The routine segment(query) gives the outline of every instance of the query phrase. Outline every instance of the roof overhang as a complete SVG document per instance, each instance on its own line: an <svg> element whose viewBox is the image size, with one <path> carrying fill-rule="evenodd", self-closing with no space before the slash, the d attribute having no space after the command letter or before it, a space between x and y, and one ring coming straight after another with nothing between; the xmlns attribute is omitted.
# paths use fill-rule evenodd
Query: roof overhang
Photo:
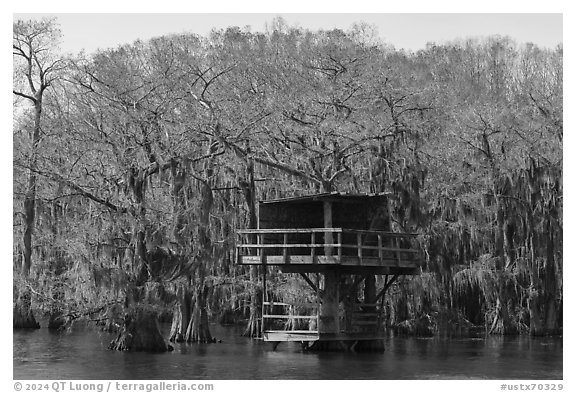
<svg viewBox="0 0 576 393"><path fill-rule="evenodd" d="M387 193L377 193L363 194L339 192L332 192L328 193L323 193L289 197L269 200L262 200L258 202L262 204L293 203L322 202L343 202L358 203L367 201L371 199L380 198L384 198L391 194Z"/></svg>

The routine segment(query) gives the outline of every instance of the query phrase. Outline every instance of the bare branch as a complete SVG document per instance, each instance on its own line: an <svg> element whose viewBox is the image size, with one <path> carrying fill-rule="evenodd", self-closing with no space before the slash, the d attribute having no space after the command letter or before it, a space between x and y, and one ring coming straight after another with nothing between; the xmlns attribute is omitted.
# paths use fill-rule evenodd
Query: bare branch
<svg viewBox="0 0 576 393"><path fill-rule="evenodd" d="M24 93L13 90L13 94L30 100L35 104L37 103L37 102L36 98L33 97Z"/></svg>
<svg viewBox="0 0 576 393"><path fill-rule="evenodd" d="M121 213L128 213L129 209L125 207L118 206L108 201L85 190L81 187L72 182L71 180L67 179L56 173L52 173L39 170L28 165L24 165L17 162L16 161L15 165L28 169L37 174L59 183L75 191L82 196L102 205L105 206L111 210Z"/></svg>

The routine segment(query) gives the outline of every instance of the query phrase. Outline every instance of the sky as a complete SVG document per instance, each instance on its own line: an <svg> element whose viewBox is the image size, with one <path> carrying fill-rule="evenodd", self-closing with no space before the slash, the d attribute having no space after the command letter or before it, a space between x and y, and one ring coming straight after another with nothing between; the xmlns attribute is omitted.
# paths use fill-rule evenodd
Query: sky
<svg viewBox="0 0 576 393"><path fill-rule="evenodd" d="M13 14L14 19L38 19L44 16L56 16L64 36L61 47L64 52L76 53L83 49L89 54L98 49L114 48L121 44L131 43L137 39L145 40L157 36L173 33L189 32L205 36L213 29L225 28L230 26L251 27L251 31L264 31L266 27L275 17L280 16L291 26L298 26L314 30L338 28L347 30L356 22L365 22L376 27L381 39L397 48L415 51L422 49L430 42L441 43L459 38L480 37L498 34L511 37L518 43L531 42L544 47L553 48L563 41L563 17L561 13L505 13L498 14L490 13L307 13L158 13L136 14L80 13L55 13L51 14Z"/></svg>

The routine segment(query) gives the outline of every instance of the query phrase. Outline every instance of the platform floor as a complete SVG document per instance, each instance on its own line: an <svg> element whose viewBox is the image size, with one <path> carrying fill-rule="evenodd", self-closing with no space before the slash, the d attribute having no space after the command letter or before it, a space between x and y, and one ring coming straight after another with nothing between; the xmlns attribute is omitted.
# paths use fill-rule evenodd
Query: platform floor
<svg viewBox="0 0 576 393"><path fill-rule="evenodd" d="M263 337L265 342L302 342L306 341L310 342L315 341L353 341L376 340L383 339L385 338L383 333L340 333L336 334L322 333L315 331L293 330L294 331L274 330L264 331Z"/></svg>

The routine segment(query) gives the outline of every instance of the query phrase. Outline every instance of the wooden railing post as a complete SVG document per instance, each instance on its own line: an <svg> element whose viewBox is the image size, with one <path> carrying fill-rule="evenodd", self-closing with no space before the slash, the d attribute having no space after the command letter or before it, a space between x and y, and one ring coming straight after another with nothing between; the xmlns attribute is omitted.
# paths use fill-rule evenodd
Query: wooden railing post
<svg viewBox="0 0 576 393"><path fill-rule="evenodd" d="M261 265L265 263L265 248L263 247L259 247L258 250L261 261ZM258 242L260 246L263 246L265 243L265 234L263 233L259 233L258 236Z"/></svg>
<svg viewBox="0 0 576 393"><path fill-rule="evenodd" d="M357 233L357 252L360 265L362 262L362 237L361 233Z"/></svg>
<svg viewBox="0 0 576 393"><path fill-rule="evenodd" d="M403 243L415 234L402 234L387 232L337 228L288 228L286 229L259 229L240 231L236 233L238 238L234 256L239 264L260 264L287 265L294 263L301 264L319 264L323 263L332 264L340 262L347 264L353 263L359 266L383 266L407 268L415 267L420 259L419 251L407 243ZM318 257L323 254L322 250L329 251L328 258ZM330 243L326 242L326 233L330 239ZM356 240L352 240L355 234Z"/></svg>
<svg viewBox="0 0 576 393"><path fill-rule="evenodd" d="M317 287L316 296L316 331L320 332L319 331L320 321L321 298L320 285L321 285L319 273L316 273L316 289Z"/></svg>
<svg viewBox="0 0 576 393"><path fill-rule="evenodd" d="M342 240L343 236L341 231L337 233L338 249L338 260L341 261L342 259Z"/></svg>
<svg viewBox="0 0 576 393"><path fill-rule="evenodd" d="M286 246L288 243L288 233L284 233L283 236L283 246L284 244L283 251L283 260L284 264L287 264L288 262L288 250Z"/></svg>
<svg viewBox="0 0 576 393"><path fill-rule="evenodd" d="M315 245L316 245L315 237L315 233L313 230L311 233L311 246L312 244L311 251L311 255L312 263L316 263L315 258L316 249Z"/></svg>
<svg viewBox="0 0 576 393"><path fill-rule="evenodd" d="M262 256L262 268L263 282L262 305L261 333L261 337L264 338L264 334L266 330L265 325L265 320L264 315L266 314L265 310L265 306L267 301L267 282L266 278L267 274L267 268L265 258ZM265 253L261 249L262 253L261 252L262 255Z"/></svg>
<svg viewBox="0 0 576 393"><path fill-rule="evenodd" d="M395 246L397 250L396 251L396 256L397 266L400 266L401 264L401 258L399 248L400 248L399 243L399 237L395 237Z"/></svg>

